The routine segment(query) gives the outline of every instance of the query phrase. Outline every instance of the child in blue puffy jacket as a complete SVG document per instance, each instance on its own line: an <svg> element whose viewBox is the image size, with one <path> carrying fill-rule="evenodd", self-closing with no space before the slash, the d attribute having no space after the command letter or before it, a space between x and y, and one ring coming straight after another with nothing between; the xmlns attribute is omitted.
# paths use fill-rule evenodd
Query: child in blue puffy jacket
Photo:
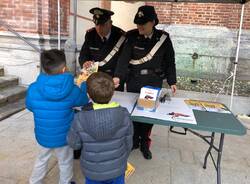
<svg viewBox="0 0 250 184"><path fill-rule="evenodd" d="M52 49L41 53L41 64L44 72L39 75L36 81L29 86L26 98L26 108L33 112L34 120L34 130L36 139L38 143L39 152L36 160L32 174L29 180L30 184L36 184L41 183L46 174L47 170L48 161L51 156L52 152L54 152L57 158L60 171L60 175L59 184L69 184L73 176L73 151L67 144L66 140L67 132L69 131L74 115L73 107L82 106L88 103L88 99L86 91L81 91L74 83L74 79L72 75L66 71L66 59L63 51Z"/></svg>

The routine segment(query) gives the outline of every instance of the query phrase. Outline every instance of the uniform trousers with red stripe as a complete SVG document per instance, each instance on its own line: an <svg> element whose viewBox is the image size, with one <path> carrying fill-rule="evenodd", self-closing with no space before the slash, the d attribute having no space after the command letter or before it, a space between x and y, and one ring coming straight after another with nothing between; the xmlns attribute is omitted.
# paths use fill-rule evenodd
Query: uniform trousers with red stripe
<svg viewBox="0 0 250 184"><path fill-rule="evenodd" d="M145 86L149 86L160 87L162 86L162 79L157 75L153 73L145 75L143 75L139 74L139 68L137 72L133 72L132 68L130 72L127 76L126 84L127 88L127 92L140 93L141 88ZM133 143L136 148L139 142L140 146L141 144L141 149L144 150L144 148L149 148L150 146L151 141L150 136L153 125L153 124L142 123L138 122L133 122L134 128L134 132ZM140 68L143 69L145 68Z"/></svg>
<svg viewBox="0 0 250 184"><path fill-rule="evenodd" d="M150 138L151 132L153 125L154 124L150 124L137 122L134 121L133 123L134 127L134 133L133 140L135 145L140 143L141 147L145 147L144 146L148 148L148 150L151 144L151 140Z"/></svg>

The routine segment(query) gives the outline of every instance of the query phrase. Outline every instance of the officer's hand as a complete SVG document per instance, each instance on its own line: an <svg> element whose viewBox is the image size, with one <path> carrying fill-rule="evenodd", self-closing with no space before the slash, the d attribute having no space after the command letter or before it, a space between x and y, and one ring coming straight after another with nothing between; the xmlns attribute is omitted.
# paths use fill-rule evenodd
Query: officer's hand
<svg viewBox="0 0 250 184"><path fill-rule="evenodd" d="M171 85L170 88L171 86L171 90L174 96L176 95L177 88L176 85Z"/></svg>
<svg viewBox="0 0 250 184"><path fill-rule="evenodd" d="M114 77L113 80L115 87L116 89L120 84L120 79L118 77Z"/></svg>
<svg viewBox="0 0 250 184"><path fill-rule="evenodd" d="M83 68L89 68L93 63L93 61L87 61L83 64Z"/></svg>

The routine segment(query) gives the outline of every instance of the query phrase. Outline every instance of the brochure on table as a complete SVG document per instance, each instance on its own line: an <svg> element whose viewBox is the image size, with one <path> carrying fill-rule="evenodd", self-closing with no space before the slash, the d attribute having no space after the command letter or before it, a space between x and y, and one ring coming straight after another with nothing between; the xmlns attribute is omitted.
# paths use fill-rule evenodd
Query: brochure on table
<svg viewBox="0 0 250 184"><path fill-rule="evenodd" d="M136 102L140 94L124 92L120 92L116 91L112 99L112 101L114 101L118 102L121 106L126 107L133 117L134 116L140 116L152 118L178 122L185 123L196 124L196 122L192 109L188 108L184 101L186 99L182 98L171 98L171 101L166 101L163 103L159 103L159 106L157 107L155 112L152 112L141 110L135 107Z"/></svg>
<svg viewBox="0 0 250 184"><path fill-rule="evenodd" d="M195 117L193 113L192 109L188 108L184 101L186 99L182 98L171 98L171 101L166 101L163 103L159 103L159 105L156 109L155 112L151 112L138 109L139 108L134 108L134 109L131 115L134 116L140 116L169 121L173 121L182 123L197 124Z"/></svg>
<svg viewBox="0 0 250 184"><path fill-rule="evenodd" d="M210 112L227 113L231 113L223 104L215 102L211 102L199 100L194 100L188 99L190 100L185 100L185 102L188 106L190 108L194 110L208 111Z"/></svg>

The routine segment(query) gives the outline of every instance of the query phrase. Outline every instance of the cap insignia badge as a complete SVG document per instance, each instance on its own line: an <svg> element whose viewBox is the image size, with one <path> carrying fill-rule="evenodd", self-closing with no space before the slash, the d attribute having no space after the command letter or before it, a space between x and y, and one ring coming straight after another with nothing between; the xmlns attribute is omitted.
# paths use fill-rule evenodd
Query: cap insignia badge
<svg viewBox="0 0 250 184"><path fill-rule="evenodd" d="M95 9L93 13L96 15L103 15L103 12L101 10L97 9L96 10Z"/></svg>
<svg viewBox="0 0 250 184"><path fill-rule="evenodd" d="M138 17L140 17L140 18L144 16L143 12L141 11L138 12Z"/></svg>

